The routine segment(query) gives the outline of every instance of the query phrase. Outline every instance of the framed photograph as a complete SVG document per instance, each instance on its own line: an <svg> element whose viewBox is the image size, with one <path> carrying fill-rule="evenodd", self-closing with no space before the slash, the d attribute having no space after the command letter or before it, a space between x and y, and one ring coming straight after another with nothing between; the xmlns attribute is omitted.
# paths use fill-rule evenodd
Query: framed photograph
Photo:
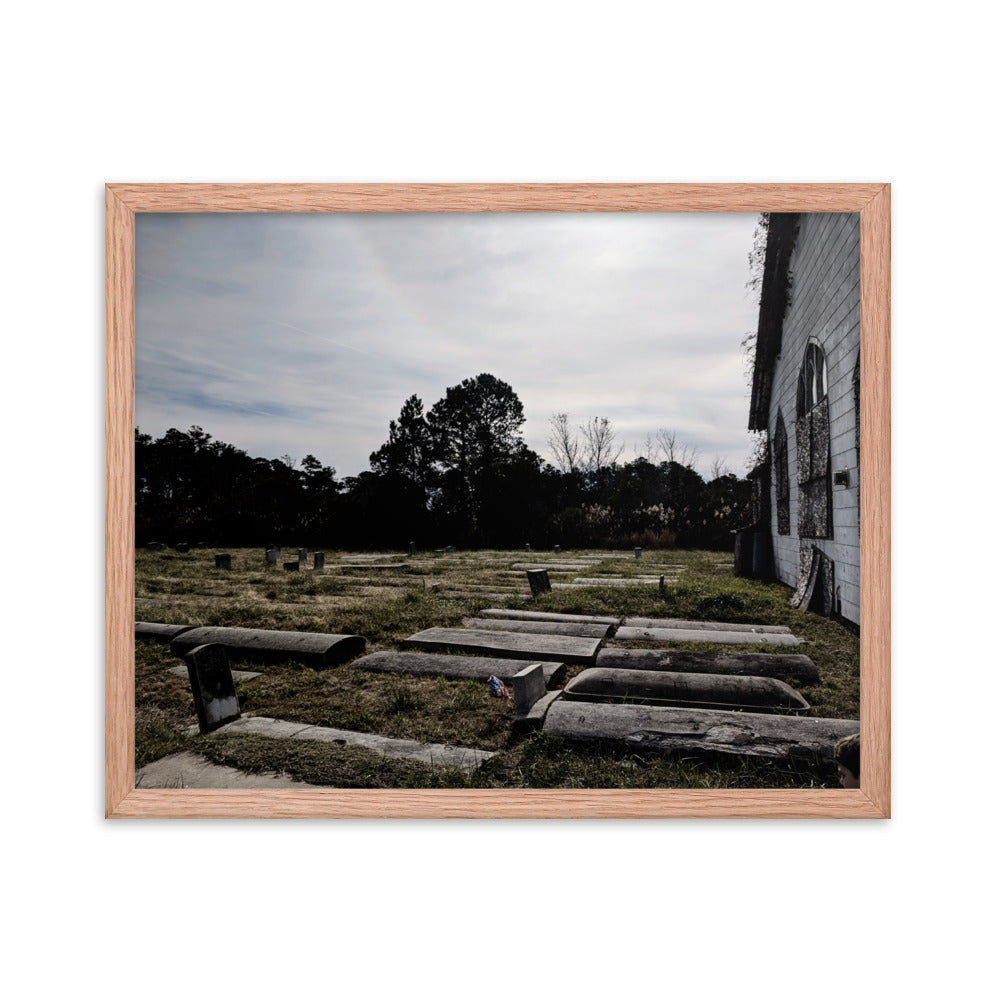
<svg viewBox="0 0 1000 1000"><path fill-rule="evenodd" d="M106 813L107 817L889 818L890 808L890 185L876 184L109 184L106 188Z"/></svg>

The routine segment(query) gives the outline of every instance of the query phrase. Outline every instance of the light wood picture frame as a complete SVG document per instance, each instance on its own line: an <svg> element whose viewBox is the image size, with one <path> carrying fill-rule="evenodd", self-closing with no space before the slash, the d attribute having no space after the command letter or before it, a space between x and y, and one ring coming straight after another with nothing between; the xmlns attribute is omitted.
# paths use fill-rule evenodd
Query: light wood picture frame
<svg viewBox="0 0 1000 1000"><path fill-rule="evenodd" d="M112 184L106 185L106 593L105 806L106 817L661 818L665 817L832 818L889 818L890 804L890 185L886 184ZM135 217L137 213L246 213L391 212L859 212L861 251L861 416L860 483L861 535L860 728L865 757L860 789L653 790L260 790L135 789L134 530Z"/></svg>

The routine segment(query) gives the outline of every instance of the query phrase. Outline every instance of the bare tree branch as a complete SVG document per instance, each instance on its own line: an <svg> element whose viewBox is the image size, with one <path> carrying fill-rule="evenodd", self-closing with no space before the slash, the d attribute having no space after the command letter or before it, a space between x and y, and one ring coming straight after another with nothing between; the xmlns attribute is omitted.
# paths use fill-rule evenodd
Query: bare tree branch
<svg viewBox="0 0 1000 1000"><path fill-rule="evenodd" d="M624 448L607 417L593 417L584 425L579 428L584 434L585 457L584 464L587 469L594 471L603 467L614 465L623 452Z"/></svg>
<svg viewBox="0 0 1000 1000"><path fill-rule="evenodd" d="M569 426L567 413L556 413L550 419L550 435L547 441L555 460L555 464L562 472L572 472L578 468L580 453L580 444L576 434Z"/></svg>

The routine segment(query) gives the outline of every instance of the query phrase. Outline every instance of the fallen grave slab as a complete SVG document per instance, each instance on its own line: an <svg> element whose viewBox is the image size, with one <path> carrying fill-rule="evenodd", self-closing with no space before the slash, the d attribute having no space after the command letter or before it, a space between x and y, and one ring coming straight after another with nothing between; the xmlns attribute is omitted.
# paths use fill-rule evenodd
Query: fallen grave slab
<svg viewBox="0 0 1000 1000"><path fill-rule="evenodd" d="M231 669L232 678L236 681L247 681L263 675L260 672ZM167 672L185 679L189 677L188 670L186 666L176 666L168 668Z"/></svg>
<svg viewBox="0 0 1000 1000"><path fill-rule="evenodd" d="M507 619L526 621L537 621L560 622L584 624L601 624L617 626L620 622L620 618L607 616L594 616L525 610L490 608L479 612L480 617L486 618Z"/></svg>
<svg viewBox="0 0 1000 1000"><path fill-rule="evenodd" d="M580 577L574 578L572 582L579 585L606 585L615 586L644 584L645 585L659 583L659 576L638 576L629 578L615 577Z"/></svg>
<svg viewBox="0 0 1000 1000"><path fill-rule="evenodd" d="M327 667L352 658L364 652L365 640L362 636L257 629L217 627L198 627L182 633L171 642L171 654L181 657L197 646L209 643L219 643L225 646L230 657L249 661L271 663L295 661L316 667Z"/></svg>
<svg viewBox="0 0 1000 1000"><path fill-rule="evenodd" d="M474 771L484 762L494 756L493 752L458 746L429 743L332 728L306 725L262 717L248 717L233 722L215 731L214 736L247 733L268 737L310 740L362 747L383 756L414 761L432 766L460 768L468 772Z"/></svg>
<svg viewBox="0 0 1000 1000"><path fill-rule="evenodd" d="M818 756L832 763L835 743L842 737L859 733L859 721L700 709L571 702L562 697L549 707L543 727L544 731L575 741L609 740L622 742L632 747L660 751L711 752L776 759L787 759L804 756Z"/></svg>
<svg viewBox="0 0 1000 1000"><path fill-rule="evenodd" d="M143 622L135 622L135 638L158 641L164 643L169 643L178 635L194 626Z"/></svg>
<svg viewBox="0 0 1000 1000"><path fill-rule="evenodd" d="M791 629L787 626L746 623L728 623L709 621L670 619L659 619L635 617L628 617L622 622L623 626L640 628L693 629L716 631L746 631L754 633L779 634L791 634Z"/></svg>
<svg viewBox="0 0 1000 1000"><path fill-rule="evenodd" d="M784 681L763 677L659 671L631 670L598 667L584 670L567 684L563 691L564 698L575 701L625 701L704 708L747 709L764 712L775 708L803 711L810 709L809 703Z"/></svg>
<svg viewBox="0 0 1000 1000"><path fill-rule="evenodd" d="M351 664L352 668L390 673L403 673L421 676L441 676L449 679L486 681L491 676L496 676L506 684L512 683L514 677L525 665L525 661L507 658L466 656L428 653L380 651L360 658ZM553 661L541 661L541 666L546 689L561 683L566 673L565 663Z"/></svg>
<svg viewBox="0 0 1000 1000"><path fill-rule="evenodd" d="M799 654L728 653L629 649L606 647L599 652L596 663L597 667L633 670L664 670L669 671L771 677L782 680L793 680L806 685L820 682L819 672L815 664L809 657Z"/></svg>
<svg viewBox="0 0 1000 1000"><path fill-rule="evenodd" d="M135 787L146 789L278 789L322 787L292 779L284 774L269 772L250 774L228 766L214 764L200 755L186 751L165 757L146 765L136 773Z"/></svg>
<svg viewBox="0 0 1000 1000"><path fill-rule="evenodd" d="M594 659L604 640L577 636L531 635L521 633L452 628L429 628L403 641L402 647L434 651L451 649L515 659L553 659L568 663L592 664Z"/></svg>
<svg viewBox="0 0 1000 1000"><path fill-rule="evenodd" d="M554 562L546 562L544 563L517 563L511 564L511 569L516 570L528 570L577 571L583 569L588 569L597 564L589 562L568 563Z"/></svg>
<svg viewBox="0 0 1000 1000"><path fill-rule="evenodd" d="M362 564L347 564L339 565L335 568L343 570L357 570L365 572L373 571L406 569L411 564L403 563L364 563Z"/></svg>
<svg viewBox="0 0 1000 1000"><path fill-rule="evenodd" d="M607 638L615 627L609 624L577 623L542 621L524 621L511 619L469 618L462 621L463 627L473 629L485 629L493 631L519 632L529 634L542 634L586 637L591 638Z"/></svg>
<svg viewBox="0 0 1000 1000"><path fill-rule="evenodd" d="M634 580L625 582L619 582L597 581L585 583L574 582L570 583L552 583L552 589L587 589L596 586L608 586L617 588L630 585L655 586L659 584L659 578L647 581ZM678 582L677 578L668 578L664 580L664 584L675 584Z"/></svg>
<svg viewBox="0 0 1000 1000"><path fill-rule="evenodd" d="M780 633L756 633L744 631L719 631L702 629L642 628L621 626L614 637L619 640L644 641L704 642L730 644L801 645L801 640L793 635Z"/></svg>

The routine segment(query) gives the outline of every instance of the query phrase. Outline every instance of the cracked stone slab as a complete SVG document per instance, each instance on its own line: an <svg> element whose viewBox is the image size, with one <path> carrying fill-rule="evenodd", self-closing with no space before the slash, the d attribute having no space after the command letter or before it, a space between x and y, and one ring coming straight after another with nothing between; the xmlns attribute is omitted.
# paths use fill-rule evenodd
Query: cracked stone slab
<svg viewBox="0 0 1000 1000"><path fill-rule="evenodd" d="M543 730L576 741L612 740L643 749L683 752L708 751L784 760L804 756L817 756L832 762L837 740L860 731L859 721L698 709L574 702L562 698L552 703L545 717Z"/></svg>
<svg viewBox="0 0 1000 1000"><path fill-rule="evenodd" d="M404 648L436 651L449 649L494 656L502 658L556 660L563 662L592 664L604 640L574 636L541 635L483 630L451 628L429 628L406 639L401 644Z"/></svg>
<svg viewBox="0 0 1000 1000"><path fill-rule="evenodd" d="M285 789L322 787L299 781L277 772L247 773L228 766L216 764L197 754L184 751L165 757L146 765L136 773L135 787L146 789Z"/></svg>
<svg viewBox="0 0 1000 1000"><path fill-rule="evenodd" d="M629 617L624 620L622 624L627 627L650 628L683 629L701 629L715 631L746 631L754 633L791 634L791 629L786 626L777 626L748 623L730 623L707 621L672 619L659 619L636 617Z"/></svg>
<svg viewBox="0 0 1000 1000"><path fill-rule="evenodd" d="M818 668L809 657L798 654L708 652L704 651L695 652L663 649L632 649L607 647L598 654L596 667L635 670L664 670L668 671L770 677L782 680L795 680L804 684L817 684L820 679Z"/></svg>
<svg viewBox="0 0 1000 1000"><path fill-rule="evenodd" d="M530 661L495 657L482 657L416 652L379 651L360 658L352 663L352 668L389 673L403 673L418 676L442 676L450 679L486 681L491 676L496 676L506 684L512 683L514 676ZM543 661L541 665L547 688L560 683L566 674L566 666L563 662Z"/></svg>
<svg viewBox="0 0 1000 1000"><path fill-rule="evenodd" d="M606 638L616 626L609 624L598 624L586 622L568 622L534 621L511 619L484 618L463 618L463 626L472 629L484 629L494 631L520 632L528 634L542 634L579 636L591 638Z"/></svg>
<svg viewBox="0 0 1000 1000"><path fill-rule="evenodd" d="M672 642L705 642L725 644L799 645L802 641L793 635L777 633L758 633L743 631L720 631L700 629L647 628L629 627L620 627L615 636L617 640Z"/></svg>
<svg viewBox="0 0 1000 1000"><path fill-rule="evenodd" d="M212 735L239 733L252 733L269 737L311 740L346 745L358 746L384 756L414 761L436 767L454 767L470 772L495 755L493 752L459 746L429 743L325 727L305 725L262 717L239 719L215 731Z"/></svg>

